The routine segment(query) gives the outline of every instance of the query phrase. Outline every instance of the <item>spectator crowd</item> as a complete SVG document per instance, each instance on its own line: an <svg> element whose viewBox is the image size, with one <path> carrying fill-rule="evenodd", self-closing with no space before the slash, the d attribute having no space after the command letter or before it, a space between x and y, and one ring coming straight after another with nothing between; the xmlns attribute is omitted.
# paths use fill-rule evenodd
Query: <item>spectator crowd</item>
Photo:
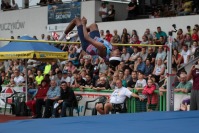
<svg viewBox="0 0 199 133"><path fill-rule="evenodd" d="M166 91L167 65L167 48L163 46L168 43L169 36L162 30L162 27L157 27L156 31L152 33L148 27L145 32L139 36L136 30L132 30L130 34L126 28L123 29L122 35L118 35L117 30L113 30L113 35L109 29L104 33L103 29L100 32L101 38L105 39L115 44L117 43L128 44L144 44L149 45L148 47L138 46L113 46L113 49L118 49L121 54L121 61L119 65L114 67L109 65L109 62L105 61L101 58L97 56L92 56L83 51L80 44L49 44L69 53L68 59L64 61L55 60L46 62L44 62L33 60L28 60L28 66L26 69L24 60L8 60L0 63L0 67L2 84L9 87L18 86L24 86L26 77L28 80L28 96L29 100L27 104L32 111L33 118L38 118L42 117L41 110L44 104L46 108L43 117L49 118L50 117L66 116L65 112L67 106L72 106L72 103L75 102L75 97L73 89L78 88L82 91L86 88L92 89L99 92L102 90L113 90L122 86L131 91L135 90L136 94L128 92L128 96L134 96L136 99L137 112L157 110L158 106L158 95L163 95ZM175 92L180 92L185 94L190 93L193 85L193 83L189 81L191 78L190 73L187 77L187 72L183 69L181 69L182 66L189 63L190 61L198 56L199 29L199 25L195 24L194 26L187 26L187 30L178 29L175 38L173 39L172 60L172 73L177 75L175 79ZM47 40L54 40L53 36L47 35L42 34L39 38ZM63 104L59 109L49 110L56 102L59 105ZM79 41L78 36L72 36L68 41ZM185 104L178 110L187 110L187 104ZM194 71L198 69L197 65L191 70ZM107 105L107 111L111 108L109 103ZM159 45L159 47L152 47L152 45ZM24 75L27 68L28 74ZM199 110L199 107L194 108ZM106 114L106 111L101 114ZM34 38L38 39L35 35ZM100 111L99 106L97 107Z"/></svg>

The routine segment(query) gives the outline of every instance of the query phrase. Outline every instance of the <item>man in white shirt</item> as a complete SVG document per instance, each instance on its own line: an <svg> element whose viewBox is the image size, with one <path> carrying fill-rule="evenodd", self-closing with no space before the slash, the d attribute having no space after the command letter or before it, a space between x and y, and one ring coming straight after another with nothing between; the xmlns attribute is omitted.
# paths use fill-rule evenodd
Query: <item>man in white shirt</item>
<svg viewBox="0 0 199 133"><path fill-rule="evenodd" d="M141 97L138 96L137 94L133 93L128 89L122 86L122 82L119 78L116 82L116 86L114 91L113 92L110 97L110 100L105 103L103 107L103 105L104 104L100 103L96 105L96 110L101 114L108 114L113 108L113 104L120 104L124 103L124 102L127 96L128 97L130 98L132 96L136 98L140 98L139 99L142 100Z"/></svg>
<svg viewBox="0 0 199 133"><path fill-rule="evenodd" d="M25 80L23 79L25 78L20 75L19 70L15 70L14 73L14 77L15 75L14 80L14 81L16 85L21 85Z"/></svg>
<svg viewBox="0 0 199 133"><path fill-rule="evenodd" d="M105 3L102 3L100 8L99 11L99 15L102 19L102 22L106 22L107 20L107 14L108 10Z"/></svg>

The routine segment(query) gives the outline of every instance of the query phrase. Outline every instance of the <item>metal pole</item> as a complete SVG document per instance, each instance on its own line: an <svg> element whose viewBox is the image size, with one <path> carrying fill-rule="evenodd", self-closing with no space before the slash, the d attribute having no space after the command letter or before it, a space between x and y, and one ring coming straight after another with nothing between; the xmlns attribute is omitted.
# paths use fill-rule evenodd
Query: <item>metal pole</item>
<svg viewBox="0 0 199 133"><path fill-rule="evenodd" d="M169 37L168 41L169 39L167 54L167 70L168 72L167 77L168 75L167 82L167 98L166 102L167 100L166 106L167 104L166 108L167 106L166 110L169 111L174 111L174 88L172 84L174 84L171 82L175 79L173 78L172 77L172 43L173 41L172 36L169 36Z"/></svg>
<svg viewBox="0 0 199 133"><path fill-rule="evenodd" d="M27 65L28 67L27 62L29 60L25 59L25 70L26 68L25 77L25 91L26 99L26 103L28 100L28 72Z"/></svg>

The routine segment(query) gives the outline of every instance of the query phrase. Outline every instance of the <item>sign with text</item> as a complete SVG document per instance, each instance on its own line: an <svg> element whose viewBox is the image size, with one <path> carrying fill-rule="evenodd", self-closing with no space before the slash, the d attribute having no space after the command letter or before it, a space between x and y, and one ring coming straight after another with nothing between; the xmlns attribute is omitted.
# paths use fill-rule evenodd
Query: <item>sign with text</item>
<svg viewBox="0 0 199 133"><path fill-rule="evenodd" d="M68 23L76 17L80 17L81 11L81 2L70 2L72 3L56 4L52 5L48 5L48 24L53 24L64 23Z"/></svg>

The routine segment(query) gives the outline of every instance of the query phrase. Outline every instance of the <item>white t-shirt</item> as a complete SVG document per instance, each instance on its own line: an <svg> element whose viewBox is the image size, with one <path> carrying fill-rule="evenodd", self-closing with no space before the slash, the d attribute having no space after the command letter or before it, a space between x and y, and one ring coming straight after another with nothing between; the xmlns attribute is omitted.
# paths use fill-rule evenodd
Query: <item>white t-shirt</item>
<svg viewBox="0 0 199 133"><path fill-rule="evenodd" d="M107 13L108 9L107 11L107 7L105 8L100 7L99 12L103 12ZM107 17L107 15L103 15L100 17L105 18Z"/></svg>
<svg viewBox="0 0 199 133"><path fill-rule="evenodd" d="M145 79L141 79L143 80L137 80L135 87L138 88L144 88L147 84Z"/></svg>
<svg viewBox="0 0 199 133"><path fill-rule="evenodd" d="M191 54L190 50L185 51L183 50L182 49L181 55L183 56L184 64L188 63L187 57L190 55L191 55Z"/></svg>
<svg viewBox="0 0 199 133"><path fill-rule="evenodd" d="M124 87L120 88L118 90L118 88L114 90L114 91L111 95L110 99L110 103L117 104L124 103L124 102L127 96L128 97L130 98L132 94L132 92L128 89Z"/></svg>
<svg viewBox="0 0 199 133"><path fill-rule="evenodd" d="M14 78L14 81L17 85L24 82L24 76L23 78L20 74L19 76Z"/></svg>

